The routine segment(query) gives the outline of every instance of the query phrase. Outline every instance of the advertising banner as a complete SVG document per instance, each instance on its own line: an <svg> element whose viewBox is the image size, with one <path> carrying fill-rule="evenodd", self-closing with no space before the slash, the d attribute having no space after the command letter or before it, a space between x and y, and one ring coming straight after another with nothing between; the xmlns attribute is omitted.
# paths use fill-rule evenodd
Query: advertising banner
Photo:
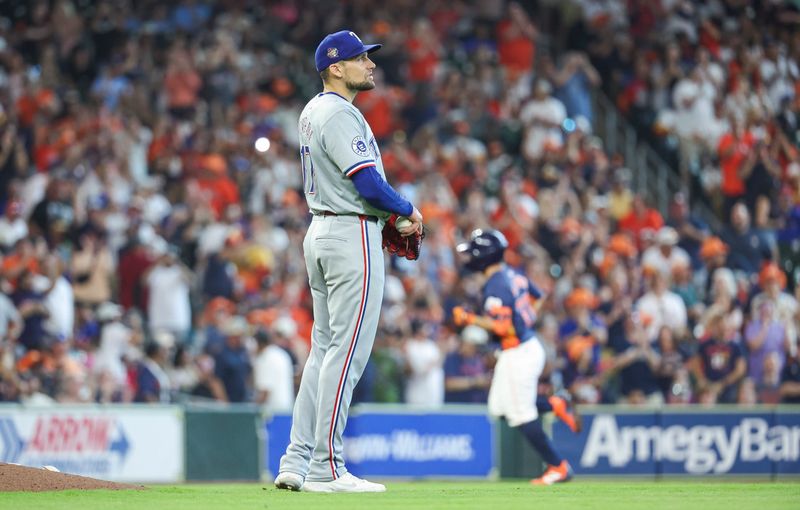
<svg viewBox="0 0 800 510"><path fill-rule="evenodd" d="M768 453L770 442L766 436L767 431L773 427L773 414L760 413L746 414L716 414L710 413L684 414L662 414L661 425L653 440L659 450L654 452L661 462L661 472L665 474L694 474L698 475L721 474L771 474L774 460Z"/></svg>
<svg viewBox="0 0 800 510"><path fill-rule="evenodd" d="M492 472L494 465L494 432L492 422L481 407L481 412L468 413L439 411L429 413L364 411L349 416L344 436L344 457L349 471L358 476L401 477L488 477ZM288 444L291 416L275 416L267 420L267 468L273 474L277 473L279 461Z"/></svg>
<svg viewBox="0 0 800 510"><path fill-rule="evenodd" d="M772 453L780 452L779 460L776 461L775 471L777 475L800 475L800 408L795 412L778 412L775 416L775 425L773 429L767 432L771 437L772 441Z"/></svg>
<svg viewBox="0 0 800 510"><path fill-rule="evenodd" d="M584 428L580 435L573 435L561 422L553 425L554 440L577 474L608 475L760 475L771 476L778 473L800 473L800 411L790 412L732 410L728 411L707 410L621 412L617 409L598 408L584 414Z"/></svg>
<svg viewBox="0 0 800 510"><path fill-rule="evenodd" d="M653 430L657 426L655 413L622 415L608 414L583 414L583 432L577 437L561 422L554 423L553 428L554 442L559 452L566 457L576 473L607 474L628 474L632 475L645 473L654 474L656 469L656 456L652 455L649 442L640 437L642 432ZM621 423L625 428L621 429Z"/></svg>
<svg viewBox="0 0 800 510"><path fill-rule="evenodd" d="M15 407L0 407L0 462L13 463L34 467L50 465L68 473L114 481L131 482L175 482L183 480L184 446L183 412L178 408L155 406L130 407L124 406L103 408L66 406L38 409Z"/></svg>

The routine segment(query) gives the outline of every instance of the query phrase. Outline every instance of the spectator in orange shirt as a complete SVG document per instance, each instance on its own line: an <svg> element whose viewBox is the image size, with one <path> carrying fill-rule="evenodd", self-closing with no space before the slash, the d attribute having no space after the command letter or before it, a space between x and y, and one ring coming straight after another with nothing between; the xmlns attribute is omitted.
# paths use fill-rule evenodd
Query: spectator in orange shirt
<svg viewBox="0 0 800 510"><path fill-rule="evenodd" d="M382 149L382 159L385 171L392 176L394 181L400 183L410 183L415 181L418 177L420 170L425 168L424 162L408 144L405 135L401 133L397 133L392 139L390 144L386 147ZM365 118L373 125L365 113ZM373 132L378 136L373 126ZM359 98L364 94L360 93Z"/></svg>
<svg viewBox="0 0 800 510"><path fill-rule="evenodd" d="M228 175L228 166L224 158L219 154L208 154L199 158L200 169L194 182L203 196L207 199L209 205L215 213L216 218L221 218L228 206L240 202L239 190L237 185Z"/></svg>
<svg viewBox="0 0 800 510"><path fill-rule="evenodd" d="M39 80L27 80L24 94L16 102L16 107L18 114L18 119L21 127L25 129L32 127L37 115L43 110L53 112L57 109L56 97L53 91L42 86Z"/></svg>
<svg viewBox="0 0 800 510"><path fill-rule="evenodd" d="M660 213L656 210L646 205L644 198L638 194L634 196L631 211L619 221L618 226L620 231L629 232L633 237L638 249L642 249L642 234L646 229L656 233L664 224L664 221Z"/></svg>
<svg viewBox="0 0 800 510"><path fill-rule="evenodd" d="M17 286L17 280L23 272L39 273L39 265L34 244L31 238L22 238L14 246L13 250L2 261L2 266L0 266L0 271L5 279L9 282L14 290Z"/></svg>
<svg viewBox="0 0 800 510"><path fill-rule="evenodd" d="M174 48L169 57L169 62L164 79L164 87L167 97L167 102L170 113L179 119L188 120L194 115L194 110L202 84L201 76L194 69L189 55L181 48Z"/></svg>
<svg viewBox="0 0 800 510"><path fill-rule="evenodd" d="M406 43L406 49L409 53L408 68L408 80L413 83L428 83L432 81L439 65L440 55L444 52L430 21L424 18L420 18L415 21L412 33Z"/></svg>
<svg viewBox="0 0 800 510"><path fill-rule="evenodd" d="M359 93L355 103L363 113L372 130L376 140L380 143L390 140L391 135L400 127L398 112L405 100L403 91L396 87L383 86L384 80L382 69L375 69L374 74L378 86L374 89Z"/></svg>
<svg viewBox="0 0 800 510"><path fill-rule="evenodd" d="M508 16L497 25L498 42L498 50L500 63L506 70L510 78L513 79L531 71L533 67L535 56L535 38L538 32L524 9L516 2L511 2L509 6Z"/></svg>
<svg viewBox="0 0 800 510"><path fill-rule="evenodd" d="M744 177L756 162L756 153L752 150L755 143L755 138L745 125L744 120L734 116L731 120L732 130L721 137L718 146L718 153L722 174L721 189L724 197L723 212L723 218L727 219L734 204L745 196Z"/></svg>

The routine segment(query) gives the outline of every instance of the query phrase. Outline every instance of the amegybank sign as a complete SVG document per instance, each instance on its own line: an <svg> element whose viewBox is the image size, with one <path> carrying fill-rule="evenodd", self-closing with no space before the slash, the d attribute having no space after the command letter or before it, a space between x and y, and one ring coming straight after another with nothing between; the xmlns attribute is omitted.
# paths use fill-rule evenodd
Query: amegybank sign
<svg viewBox="0 0 800 510"><path fill-rule="evenodd" d="M742 412L720 413L640 413L613 414L600 412L586 416L584 430L577 440L560 427L554 431L559 445L564 445L568 459L579 474L683 474L694 475L799 473L800 469L800 413L748 413Z"/></svg>

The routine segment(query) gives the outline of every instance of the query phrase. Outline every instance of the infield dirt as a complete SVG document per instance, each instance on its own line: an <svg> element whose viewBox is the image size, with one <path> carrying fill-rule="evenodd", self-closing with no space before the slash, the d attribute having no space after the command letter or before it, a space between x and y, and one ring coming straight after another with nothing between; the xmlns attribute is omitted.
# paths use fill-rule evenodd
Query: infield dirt
<svg viewBox="0 0 800 510"><path fill-rule="evenodd" d="M42 468L35 468L17 465L0 463L0 492L17 491L30 492L57 491L73 489L91 490L96 489L119 490L143 490L145 486L119 483L46 470Z"/></svg>

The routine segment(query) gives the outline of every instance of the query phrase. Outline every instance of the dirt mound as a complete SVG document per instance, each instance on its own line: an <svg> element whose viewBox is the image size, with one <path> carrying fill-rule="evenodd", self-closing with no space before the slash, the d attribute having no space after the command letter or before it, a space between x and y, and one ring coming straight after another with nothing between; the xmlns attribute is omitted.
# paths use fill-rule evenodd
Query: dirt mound
<svg viewBox="0 0 800 510"><path fill-rule="evenodd" d="M121 490L125 489L142 490L144 486L111 482L75 475L51 471L45 469L0 463L0 492L7 491L24 491L28 492L55 491L73 489L102 489Z"/></svg>

